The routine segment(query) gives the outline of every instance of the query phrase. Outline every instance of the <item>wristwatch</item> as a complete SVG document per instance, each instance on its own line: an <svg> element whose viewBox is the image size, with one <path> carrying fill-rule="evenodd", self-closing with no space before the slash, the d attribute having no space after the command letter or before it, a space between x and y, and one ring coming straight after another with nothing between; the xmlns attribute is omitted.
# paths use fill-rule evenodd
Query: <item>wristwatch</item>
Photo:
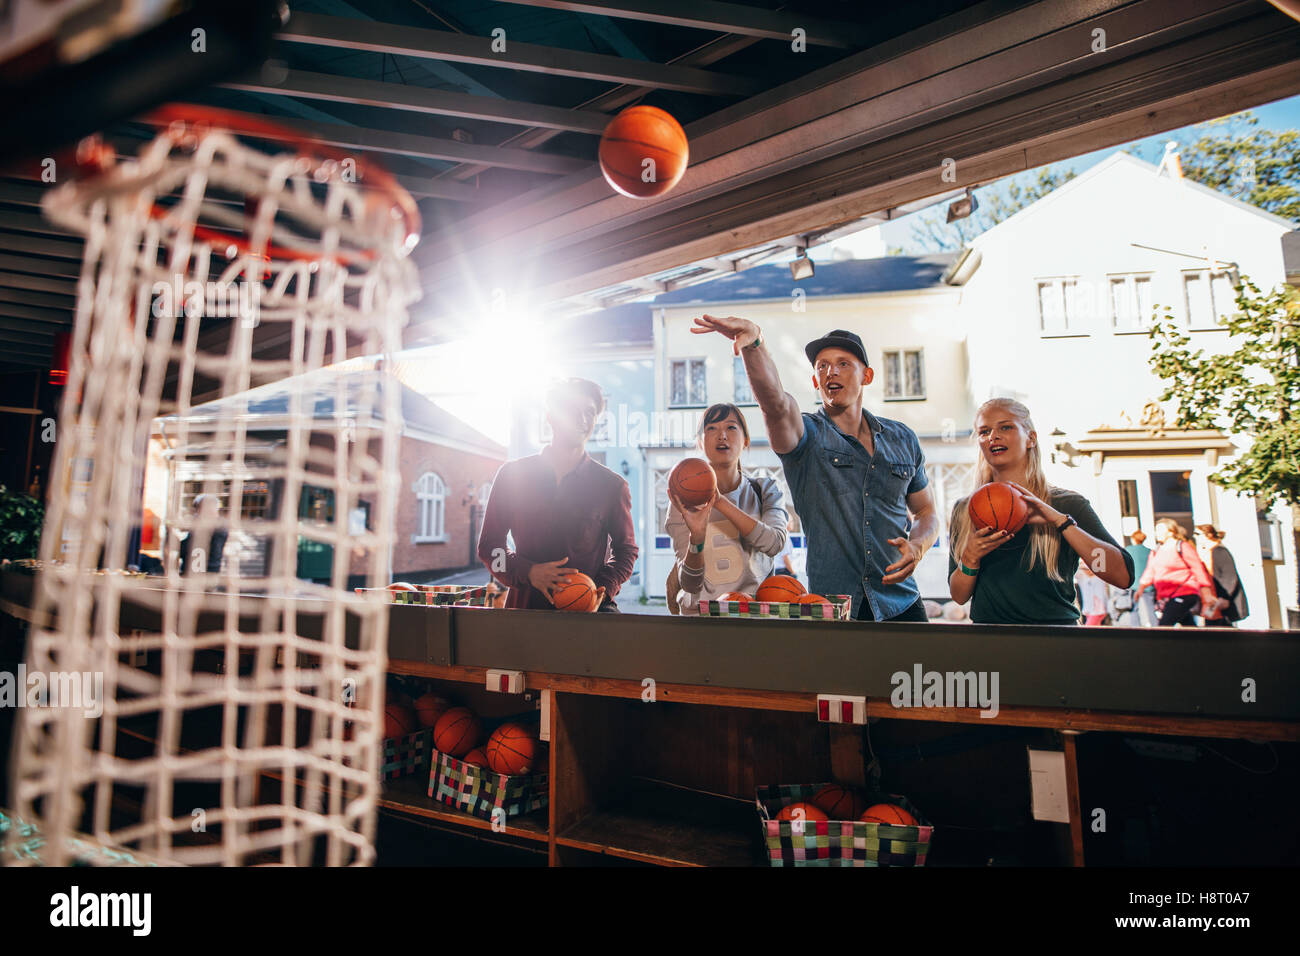
<svg viewBox="0 0 1300 956"><path fill-rule="evenodd" d="M746 346L744 346L742 350L755 350L762 346L763 342L761 330L760 329L756 338L753 342Z"/></svg>
<svg viewBox="0 0 1300 956"><path fill-rule="evenodd" d="M1070 527L1077 527L1077 522L1072 515L1067 515L1066 520L1056 527L1057 534L1062 534Z"/></svg>

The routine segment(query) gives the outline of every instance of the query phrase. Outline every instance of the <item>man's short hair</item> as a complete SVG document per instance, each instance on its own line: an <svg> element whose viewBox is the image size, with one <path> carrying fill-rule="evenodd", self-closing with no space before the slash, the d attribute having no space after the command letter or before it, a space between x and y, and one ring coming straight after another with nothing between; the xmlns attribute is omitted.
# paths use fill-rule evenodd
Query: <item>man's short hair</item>
<svg viewBox="0 0 1300 956"><path fill-rule="evenodd" d="M545 401L548 408L553 408L557 402L561 402L568 398L580 397L594 401L596 408L596 416L599 417L606 410L606 398L600 387L595 382L581 378L573 377L558 381L550 386L546 393Z"/></svg>

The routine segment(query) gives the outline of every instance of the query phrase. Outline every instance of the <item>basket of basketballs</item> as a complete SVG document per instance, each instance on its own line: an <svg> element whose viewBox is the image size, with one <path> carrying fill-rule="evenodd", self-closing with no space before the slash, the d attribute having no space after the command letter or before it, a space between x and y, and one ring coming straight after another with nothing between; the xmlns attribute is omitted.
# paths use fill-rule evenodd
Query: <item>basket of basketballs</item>
<svg viewBox="0 0 1300 956"><path fill-rule="evenodd" d="M851 613L851 598L847 595L833 595L828 597L808 593L798 578L783 574L768 577L758 587L754 595L738 592L728 592L715 600L699 602L700 616L792 619L805 620L848 621Z"/></svg>
<svg viewBox="0 0 1300 956"><path fill-rule="evenodd" d="M438 719L451 705L446 699L431 691L414 698L401 690L388 694L385 705L384 734L381 751L381 779L387 780L419 772L429 763L434 727Z"/></svg>
<svg viewBox="0 0 1300 956"><path fill-rule="evenodd" d="M434 727L428 795L435 800L488 820L502 820L539 809L547 805L549 760L531 722L507 719L488 732L482 720L468 708L450 707L440 715Z"/></svg>
<svg viewBox="0 0 1300 956"><path fill-rule="evenodd" d="M763 837L771 866L924 866L934 827L904 796L870 792L834 783L815 785L782 785L757 788L757 804Z"/></svg>

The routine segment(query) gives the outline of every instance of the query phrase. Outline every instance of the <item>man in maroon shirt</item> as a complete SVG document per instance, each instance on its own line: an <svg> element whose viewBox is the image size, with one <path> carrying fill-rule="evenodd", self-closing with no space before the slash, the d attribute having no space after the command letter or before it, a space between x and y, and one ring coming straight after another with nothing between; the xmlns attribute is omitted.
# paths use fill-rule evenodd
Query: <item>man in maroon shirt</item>
<svg viewBox="0 0 1300 956"><path fill-rule="evenodd" d="M626 480L593 460L584 449L605 406L605 399L595 382L570 378L547 391L547 418L553 433L552 442L538 454L506 463L498 472L491 489L478 545L478 555L495 578L509 588L506 608L553 608L552 596L572 570L585 573L597 584L600 611L618 611L613 599L632 573L638 553L631 511L630 490ZM516 550L507 550L507 533L512 537Z"/></svg>

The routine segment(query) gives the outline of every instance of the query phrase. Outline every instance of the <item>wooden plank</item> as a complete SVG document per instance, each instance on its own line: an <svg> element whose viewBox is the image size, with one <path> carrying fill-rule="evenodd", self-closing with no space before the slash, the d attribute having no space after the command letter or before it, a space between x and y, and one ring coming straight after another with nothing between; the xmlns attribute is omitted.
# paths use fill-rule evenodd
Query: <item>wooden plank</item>
<svg viewBox="0 0 1300 956"><path fill-rule="evenodd" d="M1076 744L1077 732L1067 731L1062 734L1064 746L1070 836L1071 842L1071 865L1075 867L1084 867L1083 834L1083 826L1080 802Z"/></svg>
<svg viewBox="0 0 1300 956"><path fill-rule="evenodd" d="M381 809L428 818L462 827L487 831L504 838L515 837L543 843L549 843L548 816L545 810L508 818L504 830L495 830L491 820L485 820L465 812L448 808L427 795L428 773L426 772L385 781L377 804Z"/></svg>
<svg viewBox="0 0 1300 956"><path fill-rule="evenodd" d="M866 781L866 769L863 756L863 725L827 723L830 750L831 768L831 776L834 781L855 786L864 786Z"/></svg>
<svg viewBox="0 0 1300 956"><path fill-rule="evenodd" d="M626 763L630 756L627 705L617 705L603 699L571 694L554 693L552 697L555 707L553 714L551 750L554 772L551 778L551 805L550 828L557 837L601 808L617 801L627 784Z"/></svg>
<svg viewBox="0 0 1300 956"><path fill-rule="evenodd" d="M867 699L867 716L904 720L1033 727L1057 730L1104 731L1251 740L1300 741L1300 725L1291 722L1135 714L1062 708L1001 707L996 718L981 718L976 708L896 708L886 699ZM814 713L816 694L661 683L655 687L659 701ZM526 672L525 686L575 693L640 699L644 687L637 681ZM486 668L456 666L440 668L408 661L389 661L390 672L479 682L485 679Z"/></svg>

